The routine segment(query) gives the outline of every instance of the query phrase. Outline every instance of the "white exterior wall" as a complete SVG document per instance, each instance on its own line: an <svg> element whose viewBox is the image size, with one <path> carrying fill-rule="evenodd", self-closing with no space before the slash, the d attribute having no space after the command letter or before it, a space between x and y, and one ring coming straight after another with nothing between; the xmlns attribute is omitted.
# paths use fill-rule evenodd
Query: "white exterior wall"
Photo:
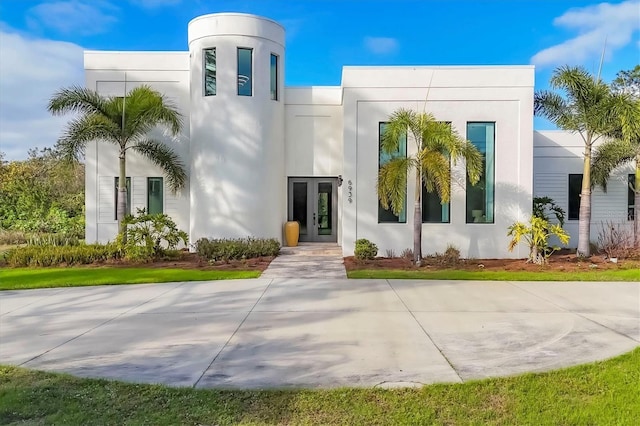
<svg viewBox="0 0 640 426"><path fill-rule="evenodd" d="M415 177L410 175L408 182L407 223L377 223L378 201L375 186L378 169L378 123L387 121L390 114L399 107L431 112L437 120L448 121L464 138L467 122L476 121L495 122L495 223L466 223L464 164L459 163L455 168L450 211L450 224L423 224L423 254L445 251L448 244L456 245L464 257L498 258L503 257L526 257L525 248L519 247L513 252L508 251L507 229L514 221L527 219L531 212L532 183L533 86L534 82L534 68L529 66L517 67L345 67L343 71L344 104L344 179L346 184L352 183L352 202L343 196L342 244L344 255L352 255L355 239L368 238L378 245L380 255L390 248L397 253L413 246L413 200ZM415 144L408 140L408 156L416 152Z"/></svg>
<svg viewBox="0 0 640 426"><path fill-rule="evenodd" d="M232 238L251 236L282 238L282 225L286 219L286 193L284 137L284 30L277 22L251 15L227 13L201 16L191 21L188 30L190 59L191 133L191 194L190 240L195 241L201 237ZM239 48L252 48L253 96L239 96L237 92L237 50ZM215 96L203 96L203 49L216 47L216 74L217 92ZM278 81L280 100L270 100L270 53L280 56Z"/></svg>
<svg viewBox="0 0 640 426"><path fill-rule="evenodd" d="M569 174L583 174L583 163L584 143L580 135L562 131L535 131L534 136L534 196L539 197L549 196L567 213L564 228L570 235L569 247L576 248L578 243L578 220L568 220L568 189ZM626 225L628 232L633 232L633 221L628 220L628 175L634 173L634 164L629 164L615 170L608 182L606 194L600 187L595 187L592 192L592 214L590 234L590 240L595 243L604 223L609 222Z"/></svg>
<svg viewBox="0 0 640 426"><path fill-rule="evenodd" d="M188 171L190 155L189 148L189 58L187 52L102 52L86 51L84 57L87 87L107 96L122 96L133 88L145 84L160 92L176 105L183 115L183 129L181 135L175 138L165 134L159 129L152 132L150 136L165 142L177 152ZM115 239L117 232L117 223L115 219L115 197L114 178L119 175L118 150L116 146L101 142L87 144L85 156L85 174L86 242L104 242ZM137 208L147 208L147 177L164 177L161 169L132 151L127 151L127 176L131 177L132 192L131 197L131 212L135 213ZM164 212L173 218L180 229L187 230L189 226L189 186L175 195L168 189L165 177L164 182Z"/></svg>

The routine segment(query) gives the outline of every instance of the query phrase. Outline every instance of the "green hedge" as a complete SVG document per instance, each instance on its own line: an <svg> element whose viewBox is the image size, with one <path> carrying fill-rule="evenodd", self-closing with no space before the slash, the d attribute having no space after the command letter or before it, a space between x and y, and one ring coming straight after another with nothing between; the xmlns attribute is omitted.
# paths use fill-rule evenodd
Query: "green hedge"
<svg viewBox="0 0 640 426"><path fill-rule="evenodd" d="M99 261L103 261L121 258L121 252L115 243L110 243L105 245L100 244L69 246L55 246L47 245L39 246L35 245L16 248L8 251L5 256L5 260L9 266L18 267L38 266L42 267L64 265L69 265L90 264Z"/></svg>
<svg viewBox="0 0 640 426"><path fill-rule="evenodd" d="M221 260L223 261L245 259L267 256L276 256L280 250L280 244L278 240L274 239L260 239L256 238L234 239L213 239L201 238L195 243L196 251L200 256L209 260Z"/></svg>

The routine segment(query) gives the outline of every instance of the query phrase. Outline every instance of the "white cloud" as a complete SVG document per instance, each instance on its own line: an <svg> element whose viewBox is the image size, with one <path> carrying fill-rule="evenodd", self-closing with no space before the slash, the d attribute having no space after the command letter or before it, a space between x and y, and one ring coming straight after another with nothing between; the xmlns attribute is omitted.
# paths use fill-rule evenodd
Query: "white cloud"
<svg viewBox="0 0 640 426"><path fill-rule="evenodd" d="M365 48L371 52L378 55L382 55L394 53L398 49L399 45L397 40L393 38L383 37L365 37L364 42Z"/></svg>
<svg viewBox="0 0 640 426"><path fill-rule="evenodd" d="M53 146L60 135L64 126L70 117L54 117L49 114L46 108L49 98L60 88L74 84L84 85L83 48L75 44L50 40L29 38L2 28L0 34L2 45L0 52L0 150L6 153L8 159L26 159L28 148Z"/></svg>
<svg viewBox="0 0 640 426"><path fill-rule="evenodd" d="M83 35L96 34L107 31L110 25L116 22L117 18L112 14L118 9L107 1L99 0L94 0L90 2L83 0L68 0L64 1L57 1L42 3L29 9L27 13L27 19L32 26L42 26L50 28L63 33L78 33Z"/></svg>
<svg viewBox="0 0 640 426"><path fill-rule="evenodd" d="M562 64L583 64L586 60L596 57L601 54L606 39L607 52L610 56L614 51L631 43L634 33L640 30L640 0L628 0L617 4L603 3L582 8L571 9L554 20L554 25L576 31L579 35L562 43L545 49L535 54L531 59L532 63L539 66L550 66Z"/></svg>

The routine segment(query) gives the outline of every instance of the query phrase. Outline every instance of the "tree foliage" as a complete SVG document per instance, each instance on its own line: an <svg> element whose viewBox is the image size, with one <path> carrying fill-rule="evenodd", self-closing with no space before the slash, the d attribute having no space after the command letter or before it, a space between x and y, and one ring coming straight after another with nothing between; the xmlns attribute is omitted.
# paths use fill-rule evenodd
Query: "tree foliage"
<svg viewBox="0 0 640 426"><path fill-rule="evenodd" d="M185 165L177 154L162 141L151 138L148 134L157 126L164 126L174 136L180 133L182 122L182 118L175 105L161 94L145 85L134 88L126 93L124 97L104 96L90 89L76 86L62 89L53 95L48 104L48 110L55 115L70 113L77 113L76 117L71 119L58 142L59 147L67 159L77 159L83 155L86 145L93 141L114 144L118 148L119 178L117 214L120 234L126 239L126 226L123 221L127 209L126 184L126 155L129 150L136 152L164 170L170 190L177 191L185 186L187 178Z"/></svg>
<svg viewBox="0 0 640 426"><path fill-rule="evenodd" d="M474 145L460 136L449 123L437 121L431 114L405 109L398 109L391 114L384 132L381 136L382 152L392 155L398 151L400 141L405 135L409 136L408 140L413 140L416 146L416 154L405 157L396 156L384 164L380 166L377 182L377 195L383 207L392 210L397 216L405 206L407 179L410 173L415 173L416 182L414 200L414 262L419 265L422 260L422 221L421 200L423 184L428 192L438 194L442 203L446 203L450 200L451 176L451 165L462 159L466 160L467 172L470 181L475 184L479 181L482 171L482 156Z"/></svg>
<svg viewBox="0 0 640 426"><path fill-rule="evenodd" d="M7 230L16 230L30 232L63 233L84 238L84 165L80 163L69 163L64 161L61 150L46 148L41 150L34 149L29 151L28 159L21 161L0 161L0 228Z"/></svg>
<svg viewBox="0 0 640 426"><path fill-rule="evenodd" d="M583 181L580 200L578 250L579 256L590 256L591 191L592 183L591 175L592 153L595 144L599 139L607 137L618 130L625 135L633 133L637 123L630 119L634 106L632 98L627 94L613 91L611 87L581 67L564 66L555 70L550 80L551 90L537 91L534 98L534 114L547 118L561 129L576 133L582 137L585 146L583 164Z"/></svg>

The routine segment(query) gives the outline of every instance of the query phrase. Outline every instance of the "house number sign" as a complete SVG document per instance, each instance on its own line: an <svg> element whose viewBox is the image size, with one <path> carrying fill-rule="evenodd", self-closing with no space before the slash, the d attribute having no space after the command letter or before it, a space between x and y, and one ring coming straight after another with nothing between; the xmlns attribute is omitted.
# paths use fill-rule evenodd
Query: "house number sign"
<svg viewBox="0 0 640 426"><path fill-rule="evenodd" d="M347 194L349 203L352 203L353 201L353 184L351 180L348 180L347 184L348 184L347 190L348 188L348 192Z"/></svg>

